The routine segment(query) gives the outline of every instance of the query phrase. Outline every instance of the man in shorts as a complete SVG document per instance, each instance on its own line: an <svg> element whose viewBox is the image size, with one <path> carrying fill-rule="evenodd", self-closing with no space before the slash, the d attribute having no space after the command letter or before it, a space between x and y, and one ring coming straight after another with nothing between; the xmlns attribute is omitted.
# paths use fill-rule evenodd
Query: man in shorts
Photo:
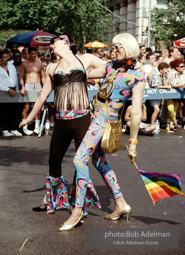
<svg viewBox="0 0 185 255"><path fill-rule="evenodd" d="M29 47L28 49L29 59L24 61L21 66L21 68L19 76L19 80L21 88L20 94L24 96L27 92L28 91L37 91L41 89L45 81L45 74L43 65L38 61L36 60L37 56L37 51L36 47ZM23 127L23 130L24 134L28 135L32 135L33 133L37 135L39 134L40 121L41 117L41 111L35 118L35 127L34 131L28 130L27 125ZM24 106L22 114L22 118L23 120L27 118L31 105L31 103L25 103Z"/></svg>

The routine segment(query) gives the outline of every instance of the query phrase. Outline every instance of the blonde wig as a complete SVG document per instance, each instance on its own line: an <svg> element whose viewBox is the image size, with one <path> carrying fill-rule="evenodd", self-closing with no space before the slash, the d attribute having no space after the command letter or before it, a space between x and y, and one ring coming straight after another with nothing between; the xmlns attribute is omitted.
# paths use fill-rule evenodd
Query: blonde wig
<svg viewBox="0 0 185 255"><path fill-rule="evenodd" d="M112 41L112 44L115 44L120 43L123 47L125 50L126 58L137 58L140 52L139 47L139 46L136 40L131 34L127 33L122 33L115 36Z"/></svg>

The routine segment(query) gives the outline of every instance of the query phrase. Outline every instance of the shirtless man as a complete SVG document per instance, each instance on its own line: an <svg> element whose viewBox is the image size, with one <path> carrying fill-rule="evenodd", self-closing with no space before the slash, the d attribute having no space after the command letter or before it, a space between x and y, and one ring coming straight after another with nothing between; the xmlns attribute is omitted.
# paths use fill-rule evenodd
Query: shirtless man
<svg viewBox="0 0 185 255"><path fill-rule="evenodd" d="M20 93L24 96L27 92L28 91L37 91L41 89L42 88L41 84L41 80L43 85L45 81L45 74L43 65L38 61L36 60L37 56L37 49L34 47L29 47L28 51L29 55L29 59L25 61L22 63L20 72L19 76L19 80L21 88ZM36 115L35 120L35 127L34 131L31 131L27 129L27 125L23 127L23 131L26 135L39 134L39 129L41 116L41 112L40 112ZM23 120L27 118L31 105L31 103L25 103L24 106L22 114L22 118Z"/></svg>

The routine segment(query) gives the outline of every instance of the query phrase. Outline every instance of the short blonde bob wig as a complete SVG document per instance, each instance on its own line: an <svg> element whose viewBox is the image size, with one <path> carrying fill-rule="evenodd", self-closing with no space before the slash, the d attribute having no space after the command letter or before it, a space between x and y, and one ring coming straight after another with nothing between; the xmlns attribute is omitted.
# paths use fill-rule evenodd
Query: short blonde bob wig
<svg viewBox="0 0 185 255"><path fill-rule="evenodd" d="M120 43L123 47L125 50L126 58L137 58L140 52L139 47L139 46L136 40L131 34L127 33L122 33L115 36L112 41L112 44L115 44Z"/></svg>

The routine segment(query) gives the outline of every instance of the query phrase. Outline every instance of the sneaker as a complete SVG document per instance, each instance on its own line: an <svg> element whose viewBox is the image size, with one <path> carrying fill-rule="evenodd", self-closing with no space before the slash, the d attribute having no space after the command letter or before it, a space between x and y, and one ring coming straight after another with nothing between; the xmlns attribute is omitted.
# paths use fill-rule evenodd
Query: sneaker
<svg viewBox="0 0 185 255"><path fill-rule="evenodd" d="M2 131L3 136L8 137L14 136L15 135L11 133L7 130L3 130L5 131Z"/></svg>
<svg viewBox="0 0 185 255"><path fill-rule="evenodd" d="M27 129L23 129L24 134L27 135L32 135L33 133L33 131Z"/></svg>
<svg viewBox="0 0 185 255"><path fill-rule="evenodd" d="M37 135L39 134L39 128L35 128L33 131L34 134Z"/></svg>
<svg viewBox="0 0 185 255"><path fill-rule="evenodd" d="M49 135L52 135L53 134L54 126L50 126ZM122 130L122 132L123 132L123 131Z"/></svg>
<svg viewBox="0 0 185 255"><path fill-rule="evenodd" d="M22 136L22 132L21 134L20 132L16 130L12 130L9 132L15 136L20 137L18 136Z"/></svg>

